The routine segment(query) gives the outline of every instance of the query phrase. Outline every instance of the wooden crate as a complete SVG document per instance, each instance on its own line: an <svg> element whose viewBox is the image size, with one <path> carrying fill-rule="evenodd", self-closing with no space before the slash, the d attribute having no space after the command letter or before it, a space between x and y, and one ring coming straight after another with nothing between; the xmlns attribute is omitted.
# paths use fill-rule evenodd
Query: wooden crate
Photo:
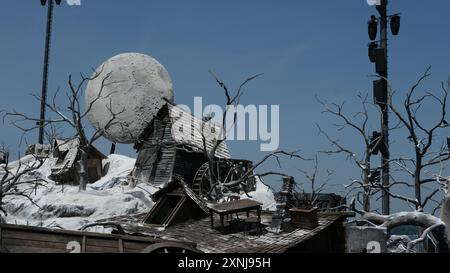
<svg viewBox="0 0 450 273"><path fill-rule="evenodd" d="M297 227L304 229L311 229L309 230L316 228L318 225L318 219L317 212L318 208L305 209L297 208L293 208L289 210L290 212L292 224L296 226Z"/></svg>

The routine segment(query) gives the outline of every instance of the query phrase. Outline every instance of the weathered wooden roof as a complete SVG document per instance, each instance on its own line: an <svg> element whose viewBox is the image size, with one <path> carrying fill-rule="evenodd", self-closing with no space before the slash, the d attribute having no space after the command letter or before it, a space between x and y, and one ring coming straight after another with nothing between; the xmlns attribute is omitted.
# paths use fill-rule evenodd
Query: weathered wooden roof
<svg viewBox="0 0 450 273"><path fill-rule="evenodd" d="M152 200L155 202L164 195L176 189L177 186L181 187L184 193L193 201L207 214L209 214L209 210L206 203L197 196L182 178L176 175L174 175L172 180L168 183L162 188L151 196Z"/></svg>
<svg viewBox="0 0 450 273"><path fill-rule="evenodd" d="M66 153L63 159L59 161L55 159L55 163L52 167L52 174L57 175L64 172L69 168L71 168L76 161L78 155L80 142L78 138L77 137L70 139L54 139L54 149L62 153ZM90 154L95 154L98 158L104 159L107 157L101 153L98 149L91 145L90 150L89 149Z"/></svg>
<svg viewBox="0 0 450 273"><path fill-rule="evenodd" d="M76 160L78 154L78 150L79 142L78 137L73 139L63 140L54 139L54 149L62 152L66 153L62 160L55 159L55 163L52 167L52 175L58 175L62 173L67 171L67 169L72 167Z"/></svg>
<svg viewBox="0 0 450 273"><path fill-rule="evenodd" d="M190 113L177 106L170 104L168 104L169 115L172 122L171 130L173 140L178 143L189 145L196 150L203 151L203 139L202 134L205 138L206 142L206 146L209 152L213 148L217 140L222 138L221 133L221 126L217 124L212 120L206 122L201 119L194 116ZM230 154L225 141L223 141L218 147L214 156L221 158L230 158Z"/></svg>
<svg viewBox="0 0 450 273"><path fill-rule="evenodd" d="M74 138L70 139L55 139L54 142L54 148L60 151L68 151L72 149L77 149L80 143L78 138Z"/></svg>
<svg viewBox="0 0 450 273"><path fill-rule="evenodd" d="M238 210L240 210L248 208L253 208L258 207L262 205L261 203L254 200L248 199L241 199L239 200L238 200L227 202L216 204L209 206L209 208L217 212L230 212Z"/></svg>
<svg viewBox="0 0 450 273"><path fill-rule="evenodd" d="M106 221L119 223L123 227L126 232L144 235L155 236L162 239L170 239L191 241L197 243L197 248L205 252L212 253L282 253L293 247L298 245L326 230L338 221L343 220L345 216L337 214L319 214L318 220L319 224L315 229L311 230L302 229L293 227L280 233L276 233L266 232L260 236L246 235L242 232L227 234L222 234L220 230L211 229L210 224L210 220L208 217L200 220L192 220L161 229L161 227L139 223L146 214L139 215L118 217L107 219ZM262 223L266 224L271 221L272 214L264 212L262 215Z"/></svg>

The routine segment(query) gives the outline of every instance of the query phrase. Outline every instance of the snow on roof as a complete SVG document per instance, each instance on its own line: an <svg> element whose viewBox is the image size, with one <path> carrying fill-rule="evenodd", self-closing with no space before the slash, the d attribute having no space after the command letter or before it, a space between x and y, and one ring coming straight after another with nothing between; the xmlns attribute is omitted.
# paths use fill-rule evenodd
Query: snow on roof
<svg viewBox="0 0 450 273"><path fill-rule="evenodd" d="M67 150L78 148L79 144L80 143L78 138L74 138L72 139L55 139L55 149L57 149L60 151L69 151Z"/></svg>
<svg viewBox="0 0 450 273"><path fill-rule="evenodd" d="M54 141L55 149L62 153L60 160L56 161L54 167L52 168L53 174L57 174L62 171L64 171L71 167L76 161L79 150L80 141L77 137L72 139L55 139ZM102 153L95 148L96 147L91 146L90 151L96 154L103 159L107 158Z"/></svg>
<svg viewBox="0 0 450 273"><path fill-rule="evenodd" d="M206 122L177 106L168 104L169 114L172 121L172 137L174 141L193 146L191 147L197 150L203 150L203 139L202 134L206 140L206 146L209 152L214 147L217 140L221 138L222 127L211 120ZM230 158L230 154L225 141L223 141L217 148L215 155L220 158Z"/></svg>

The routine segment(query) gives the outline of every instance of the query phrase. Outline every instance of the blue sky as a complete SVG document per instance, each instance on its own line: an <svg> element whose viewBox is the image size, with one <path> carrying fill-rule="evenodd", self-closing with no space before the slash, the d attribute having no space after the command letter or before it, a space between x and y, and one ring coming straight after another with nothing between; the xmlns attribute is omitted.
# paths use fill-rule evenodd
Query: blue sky
<svg viewBox="0 0 450 273"><path fill-rule="evenodd" d="M167 68L173 80L176 103L192 105L194 96L202 96L205 104L223 104L223 94L207 71L212 69L231 87L235 87L250 74L265 73L262 77L249 84L247 92L242 100L243 104L280 104L281 148L288 150L301 149L306 156L313 156L316 151L329 148L324 138L318 135L314 122L318 122L326 129L333 133L332 120L321 114L322 109L314 95L336 102L346 101L350 112L355 108L355 97L358 92L371 93L374 67L367 58L367 21L371 14L376 14L375 8L368 6L365 0L320 1L316 0L275 0L220 1L216 0L166 1L133 0L129 1L107 0L83 0L79 7L65 5L55 7L55 17L52 41L49 90L50 96L57 88L66 89L68 74L88 73L109 57L124 52L140 52L153 56ZM432 77L426 81L424 88L437 90L450 74L450 2L441 0L420 1L390 0L389 11L402 13L402 24L399 36L390 37L390 78L400 97L428 66L432 66ZM39 104L28 94L40 91L41 84L46 10L37 0L15 1L1 0L0 17L0 76L1 86L0 109L20 111L39 116ZM351 163L338 158L321 158L322 167L335 170L333 184L348 183L348 178L359 176ZM262 157L258 142L230 142L230 147L233 157L257 160ZM20 132L7 124L0 124L0 143L6 144L14 152L19 152L17 145ZM308 168L304 162L285 161L284 170L302 179L296 168ZM341 139L358 149L360 139L353 134L342 132ZM130 145L120 145L117 152L132 156L136 156ZM410 148L399 140L394 150L399 153L408 153ZM97 145L107 153L109 143L102 141ZM378 129L379 117L373 116L373 129ZM425 120L434 118L431 110L424 113ZM269 163L263 168L276 169L276 163ZM28 136L30 142L37 138L37 132ZM333 188L329 190L342 190L341 186Z"/></svg>

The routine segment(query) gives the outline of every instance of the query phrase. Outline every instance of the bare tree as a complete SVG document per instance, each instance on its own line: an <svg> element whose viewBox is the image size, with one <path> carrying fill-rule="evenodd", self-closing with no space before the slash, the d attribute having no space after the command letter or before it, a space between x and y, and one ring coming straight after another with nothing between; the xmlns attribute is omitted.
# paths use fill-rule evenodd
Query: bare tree
<svg viewBox="0 0 450 273"><path fill-rule="evenodd" d="M357 200L361 202L366 211L371 211L370 202L371 198L377 191L371 186L373 181L377 179L377 174L382 167L374 168L371 167L371 160L374 150L379 148L382 141L381 137L373 138L369 129L370 116L369 115L369 107L374 105L369 103L367 95L357 94L362 108L354 114L344 112L345 103L338 104L336 103L329 103L318 98L317 99L324 109L322 113L329 115L337 119L339 123L334 124L338 132L346 130L357 134L360 138L364 148L362 153L356 152L354 147L347 147L337 138L333 138L318 124L316 124L320 135L324 135L333 148L332 150L324 150L320 152L330 155L342 154L353 161L356 166L361 170L361 178L355 179L346 187L351 188L355 185L360 186L363 190L363 201ZM356 120L359 116L361 120Z"/></svg>
<svg viewBox="0 0 450 273"><path fill-rule="evenodd" d="M38 158L33 156L34 158L25 162L19 159L14 167L10 165L10 157L8 152L4 150L5 154L5 162L0 165L0 219L2 213L7 216L7 212L5 208L5 197L13 196L15 197L19 196L27 198L32 204L36 205L31 196L34 191L39 187L45 185L45 181L38 175L33 175L32 172L39 169L43 164L46 158Z"/></svg>
<svg viewBox="0 0 450 273"><path fill-rule="evenodd" d="M208 161L209 167L209 171L211 191L216 191L218 186L219 186L220 182L214 173L214 163L216 159L216 152L220 145L227 139L228 135L227 128L232 128L236 123L238 117L236 111L233 117L232 124L227 124L229 111L231 106L236 106L240 104L240 100L245 91L244 87L248 83L253 80L262 75L263 74L258 74L250 77L241 83L235 94L231 94L225 83L218 78L214 73L210 71L211 75L212 75L219 86L223 89L226 99L225 106L225 110L222 116L222 122L220 125L220 131L216 140L211 149L208 149L207 144L207 138L205 135L205 129L207 122L203 121L201 128L202 141L203 145L202 150L204 154ZM222 185L222 187L226 187L226 185Z"/></svg>
<svg viewBox="0 0 450 273"><path fill-rule="evenodd" d="M319 163L318 156L316 153L313 163L313 170L314 171L310 172L300 169L297 170L303 174L303 175L310 187L311 192L312 193L308 194L304 191L306 186L301 189L305 200L298 200L304 203L307 208L314 208L317 204L317 199L324 189L327 184L330 180L333 173L330 169L326 169L324 175L322 175L319 169Z"/></svg>
<svg viewBox="0 0 450 273"><path fill-rule="evenodd" d="M215 164L220 160L227 161L227 159L219 158L217 152L220 146L224 144L230 132L226 129L232 129L235 125L238 118L238 114L235 110L231 115L230 109L239 105L241 98L245 92L244 87L251 81L263 74L258 74L250 77L241 83L236 92L232 95L224 82L219 79L216 75L211 72L215 80L222 89L225 96L225 110L222 114L220 124L215 124L219 126L218 132L214 133L218 136L213 139L209 136L211 117L203 117L197 132L201 135L201 145L197 145L193 142L171 143L156 143L165 147L172 147L175 145L179 147L192 146L203 153L208 165L208 177L210 188L208 195L208 200L218 201L223 197L229 195L234 195L234 189L241 189L248 195L246 190L248 182L257 177L261 177L273 175L280 176L289 176L281 172L269 171L261 173L256 173L256 169L260 167L269 159L275 159L281 168L280 157L286 157L305 160L309 160L299 155L299 151L291 152L287 152L282 150L278 150L265 155L261 160L253 164L243 173L239 176L229 181L221 181L216 175L214 171L216 168ZM172 125L176 122L177 117L172 117ZM184 149L187 153L191 152L190 149ZM229 123L231 119L231 123L227 124L227 120Z"/></svg>
<svg viewBox="0 0 450 273"><path fill-rule="evenodd" d="M393 104L393 92L390 92L389 99L389 107L402 124L407 130L414 154L412 159L404 158L396 163L402 170L409 174L414 182L415 198L414 203L417 210L423 210L432 197L439 192L438 188L429 196L423 199L422 192L423 185L435 182L435 179L430 177L424 177L424 172L449 160L450 156L449 148L444 138L437 151L431 151L436 144L439 131L450 126L446 120L446 111L448 94L450 86L450 78L446 85L442 84L441 96L438 96L428 91L423 94L416 96L417 90L421 83L430 76L430 67L409 90L403 103L404 114ZM437 119L434 123L429 125L420 120L419 116L420 112L427 100L433 100L436 104L435 108L439 111Z"/></svg>
<svg viewBox="0 0 450 273"><path fill-rule="evenodd" d="M227 138L229 133L226 128L233 128L236 124L238 117L238 112L234 112L231 120L231 124L227 124L230 107L237 107L240 103L241 97L244 95L245 91L244 87L250 82L264 74L259 74L249 77L240 84L237 90L234 94L230 92L226 84L210 71L216 82L222 89L226 98L225 105L225 110L222 116L222 120L220 127L219 137L215 142L212 148L208 150L207 143L207 139L204 132L206 126L206 122L202 122L202 141L203 145L202 150L208 161L209 167L209 174L212 179L210 180L211 188L210 195L213 191L217 194L216 199L221 197L225 193L229 191L229 189L238 187L243 190L247 194L245 185L247 181L253 178L273 175L280 176L289 176L284 173L271 171L260 173L256 173L256 169L268 160L274 158L281 169L280 157L283 156L304 160L309 160L299 155L299 151L292 152L288 152L281 150L274 151L266 155L259 161L254 164L240 177L234 180L223 183L216 177L213 171L216 158L216 152L219 147Z"/></svg>
<svg viewBox="0 0 450 273"><path fill-rule="evenodd" d="M408 203L413 211L409 212L401 212L388 215L381 215L369 211L365 209L361 210L357 209L353 198L351 208L362 216L363 220L371 224L390 229L402 225L413 225L418 226L422 229L419 238L410 242L407 247L410 251L416 244L424 242L427 238L431 238L439 252L450 252L450 195L448 190L450 177L444 174L446 162L450 159L449 148L446 144L437 145L439 136L438 131L449 126L446 120L446 109L448 92L450 87L450 79L446 85L442 84L442 96L437 96L431 92L426 92L416 97L417 90L421 83L430 75L428 69L406 94L406 98L403 104L403 111L399 110L393 103L394 92L389 91L388 102L391 110L399 120L399 128L405 128L408 134L408 138L411 142L414 158L409 158L404 155L389 162L398 167L397 172L409 174L411 181L398 181L392 176L394 183L414 188L414 197L409 197L403 194L398 194L393 191L392 184L388 187L383 186L379 181L375 180L370 183L371 188L388 193L391 198L402 200ZM419 117L420 111L428 100L435 102L434 108L438 113L438 120L429 127ZM432 210L427 211L426 207L432 200L439 205ZM424 196L425 185L432 189ZM355 183L355 188L364 189L363 185ZM440 218L434 215L440 208L441 212ZM443 195L442 200L437 200L440 193ZM437 151L433 152L433 147L438 147Z"/></svg>
<svg viewBox="0 0 450 273"><path fill-rule="evenodd" d="M82 99L84 92L83 88L86 83L99 77L102 71L94 73L93 77L86 77L81 74L79 83L74 83L72 79L72 75L69 76L68 85L70 90L66 93L67 101L67 105L65 110L57 104L59 89L55 94L51 103L46 103L46 106L55 117L54 119L48 119L44 121L45 126L64 124L75 130L75 134L79 141L80 157L78 161L80 180L79 190L84 191L88 182L88 170L87 166L88 154L94 142L104 135L105 131L112 126L117 125L121 125L117 116L124 112L125 108L119 111L113 111L113 102L109 95L103 95L104 86L111 84L107 82L111 74L107 74L102 80L100 90L96 98L91 101L84 110ZM110 113L111 118L103 128L94 131L90 137L86 132L85 119L96 102L104 99L109 99L109 107L107 107ZM17 118L10 123L23 131L24 135L25 134L38 128L38 124L27 128L26 123L31 122L37 123L40 120L15 111L6 113L6 117L13 117ZM42 99L37 95L32 95L39 101Z"/></svg>
<svg viewBox="0 0 450 273"><path fill-rule="evenodd" d="M433 240L439 252L446 253L450 252L450 195L448 191L448 177L446 181L446 186L441 189L445 192L441 213L441 217L436 217L431 214L418 211L396 213L389 215L382 215L375 213L358 210L355 205L354 201L352 202L351 209L359 213L363 219L371 224L390 229L398 226L407 225L414 225L423 228L423 232L419 238L410 242L408 245L408 250L411 250L414 246L428 238L432 235Z"/></svg>

